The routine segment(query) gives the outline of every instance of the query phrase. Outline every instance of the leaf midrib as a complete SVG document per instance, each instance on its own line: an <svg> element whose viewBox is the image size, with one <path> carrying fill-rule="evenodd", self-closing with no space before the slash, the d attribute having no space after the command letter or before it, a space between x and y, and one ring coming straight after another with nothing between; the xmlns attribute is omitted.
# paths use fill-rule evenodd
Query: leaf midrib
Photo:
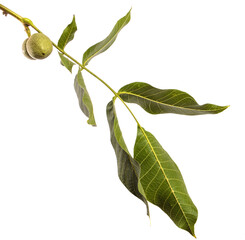
<svg viewBox="0 0 245 240"><path fill-rule="evenodd" d="M168 184L170 189L171 189L171 193L172 192L175 199L185 219L191 232L193 236L195 236L194 232L192 232L189 222L185 214L185 213L182 208L179 201L178 200L178 199L175 194L175 191L174 191L164 170L162 167L157 155L155 152L153 147L151 143L144 130L140 125L139 127L143 134L152 151L155 158Z"/></svg>
<svg viewBox="0 0 245 240"><path fill-rule="evenodd" d="M68 33L68 37L66 39L63 49L64 49L68 42L68 40L71 34L73 29L74 29L74 16L72 21L71 25L72 23L71 29Z"/></svg>
<svg viewBox="0 0 245 240"><path fill-rule="evenodd" d="M208 110L196 109L185 107L177 106L173 105L160 102L159 102L155 100L153 100L143 96L129 92L125 92L125 91L123 92L118 92L119 95L126 94L126 95L130 95L140 98L156 103L161 105L165 105L166 106L175 108L180 109L187 109L193 111L207 112L208 111L214 112L218 110L219 109L212 110ZM199 104L198 106L200 106ZM223 108L225 108L224 106Z"/></svg>
<svg viewBox="0 0 245 240"><path fill-rule="evenodd" d="M88 61L89 61L95 56L104 48L110 43L111 43L111 42L118 34L124 26L125 22L127 21L130 16L130 15L129 13L122 25L113 37L101 48L87 59L84 63L85 66ZM103 39L102 42L104 41Z"/></svg>

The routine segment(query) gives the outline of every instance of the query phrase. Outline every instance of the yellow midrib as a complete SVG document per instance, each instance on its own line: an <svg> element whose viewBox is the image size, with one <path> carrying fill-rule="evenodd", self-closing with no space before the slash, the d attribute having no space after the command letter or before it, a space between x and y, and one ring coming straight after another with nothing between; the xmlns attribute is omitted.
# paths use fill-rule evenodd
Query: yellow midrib
<svg viewBox="0 0 245 240"><path fill-rule="evenodd" d="M146 97L139 95L129 92L125 92L126 91L122 92L118 92L119 95L124 94L135 96L149 101L159 104L171 107L182 109L186 109L190 110L203 112L210 111L217 111L215 110L210 110L194 109L185 107L177 106L173 105L160 102L159 102L155 100L150 99Z"/></svg>
<svg viewBox="0 0 245 240"><path fill-rule="evenodd" d="M195 236L194 232L192 232L189 222L187 219L187 218L179 202L177 197L176 196L174 191L173 188L172 188L168 178L167 177L165 172L161 165L161 164L157 156L151 143L144 130L141 126L139 126L141 131L142 131L143 134L146 139L146 140L150 147L152 152L153 152L155 158L167 182L176 200L186 221L190 230L191 231L193 236Z"/></svg>

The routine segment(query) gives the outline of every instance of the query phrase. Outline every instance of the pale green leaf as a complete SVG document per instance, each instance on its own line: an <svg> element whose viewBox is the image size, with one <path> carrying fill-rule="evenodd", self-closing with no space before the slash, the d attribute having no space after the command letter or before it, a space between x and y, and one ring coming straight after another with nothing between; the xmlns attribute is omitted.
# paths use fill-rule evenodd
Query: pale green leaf
<svg viewBox="0 0 245 240"><path fill-rule="evenodd" d="M73 40L75 32L77 31L77 26L75 20L75 16L73 16L73 20L72 21L64 30L58 42L58 47L62 49L63 51L65 47L71 40Z"/></svg>
<svg viewBox="0 0 245 240"><path fill-rule="evenodd" d="M130 20L130 10L125 16L118 21L109 35L102 41L92 46L88 49L86 51L83 56L83 65L86 66L92 58L105 51L113 44L117 37L117 36L124 26L127 25Z"/></svg>
<svg viewBox="0 0 245 240"><path fill-rule="evenodd" d="M78 99L80 107L83 113L89 118L87 122L89 124L93 126L96 126L96 124L93 112L93 107L92 102L86 87L84 81L80 68L74 80L74 87L77 94Z"/></svg>
<svg viewBox="0 0 245 240"><path fill-rule="evenodd" d="M125 101L131 103L135 103L139 105L146 111L152 114L168 113L172 113L188 115L213 114L219 113L226 109L229 106L220 106L209 104L199 105L193 97L186 93L178 90L172 89L168 89L164 90L153 87L147 83L139 82L135 82L122 87L118 92L121 98Z"/></svg>
<svg viewBox="0 0 245 240"><path fill-rule="evenodd" d="M110 129L110 133L111 143L114 149L116 156L117 159L118 173L119 178L126 188L134 195L140 199L146 204L147 209L147 213L149 216L149 211L148 204L144 196L139 192L138 187L138 180L140 169L139 170L139 165L131 156L128 150L123 138L122 133L119 126L115 108L113 101L110 101L107 106L107 117Z"/></svg>
<svg viewBox="0 0 245 240"><path fill-rule="evenodd" d="M58 52L59 55L61 59L61 64L67 68L70 72L72 72L72 68L74 65L75 64L68 59L69 58L64 57L64 55L62 53Z"/></svg>
<svg viewBox="0 0 245 240"><path fill-rule="evenodd" d="M177 226L187 231L194 236L194 225L197 219L198 212L188 193L182 176L177 166L168 154L162 147L153 135L142 128L138 127L137 137L136 139L134 151L134 158L140 165L140 182L147 200L161 208L173 221Z"/></svg>

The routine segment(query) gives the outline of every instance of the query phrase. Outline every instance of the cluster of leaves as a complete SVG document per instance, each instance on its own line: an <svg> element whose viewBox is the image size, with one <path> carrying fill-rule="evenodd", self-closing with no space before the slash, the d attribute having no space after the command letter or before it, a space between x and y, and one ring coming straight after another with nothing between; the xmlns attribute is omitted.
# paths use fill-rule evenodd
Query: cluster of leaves
<svg viewBox="0 0 245 240"><path fill-rule="evenodd" d="M177 166L168 154L153 135L147 131L138 123L137 137L135 143L133 157L129 152L120 129L115 107L115 100L118 98L125 103L135 103L142 107L146 112L153 114L172 113L190 115L213 114L219 113L228 108L211 104L199 105L192 96L184 92L173 89L161 90L142 82L134 82L121 88L107 105L107 115L110 131L111 142L116 155L118 166L118 174L121 181L130 192L144 202L146 206L148 216L149 212L148 201L161 208L172 220L177 226L187 231L195 237L194 226L197 219L198 212L188 193L182 176ZM94 57L108 49L113 43L122 29L130 20L130 11L116 23L113 29L106 38L87 49L83 56L82 65L79 69L76 75L74 85L81 109L88 118L88 124L95 126L96 124L93 112L93 106L82 75L82 70ZM58 46L62 51L68 43L72 40L77 29L74 16L72 21L64 30L58 42ZM74 63L64 56L63 52L58 52L62 63L71 73Z"/></svg>

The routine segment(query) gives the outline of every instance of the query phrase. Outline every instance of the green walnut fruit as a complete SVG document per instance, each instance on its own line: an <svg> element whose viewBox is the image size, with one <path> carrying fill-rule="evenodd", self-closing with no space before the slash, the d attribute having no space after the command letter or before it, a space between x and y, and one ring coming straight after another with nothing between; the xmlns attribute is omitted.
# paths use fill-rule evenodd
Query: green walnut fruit
<svg viewBox="0 0 245 240"><path fill-rule="evenodd" d="M41 33L36 33L32 35L28 38L26 42L26 48L27 52L31 58L36 59L43 59L48 57L51 53L53 49L53 46L51 40L45 35Z"/></svg>
<svg viewBox="0 0 245 240"><path fill-rule="evenodd" d="M22 47L22 51L25 57L29 58L27 59L36 60L32 58L27 51L26 44L26 43L28 39L28 38L23 42Z"/></svg>

